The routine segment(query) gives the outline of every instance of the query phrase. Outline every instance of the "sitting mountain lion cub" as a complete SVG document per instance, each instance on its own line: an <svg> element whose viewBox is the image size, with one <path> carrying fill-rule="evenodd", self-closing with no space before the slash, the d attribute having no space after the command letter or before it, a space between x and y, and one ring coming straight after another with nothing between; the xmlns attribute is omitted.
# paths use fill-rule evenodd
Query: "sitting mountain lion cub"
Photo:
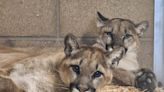
<svg viewBox="0 0 164 92"><path fill-rule="evenodd" d="M146 21L144 21L138 24L133 23L131 20L118 18L109 19L105 17L99 12L97 12L98 18L97 26L100 30L99 35L99 37L96 44L93 45L104 50L105 51L110 52L116 49L121 47L125 48L125 52L120 60L116 62L112 62L113 66L115 66L114 72L113 73L114 77L114 81L118 83L116 84L127 85L132 85L142 89L143 90L147 89L148 92L153 92L156 86L156 79L154 74L151 70L147 69L140 69L139 64L137 59L137 55L139 48L140 43L139 38L143 35L144 31L146 31L148 27L148 22Z"/></svg>
<svg viewBox="0 0 164 92"><path fill-rule="evenodd" d="M10 64L4 65L0 67L0 92L94 92L105 85L110 84L112 80L112 70L110 65L109 64L114 57L119 57L122 49L121 48L116 50L111 53L105 52L98 48L89 46L79 46L75 36L71 34L68 34L65 38L64 44L65 46L64 52L63 50L61 50L57 53L51 52L35 55L30 56L25 53L17 54L21 52L19 51L15 52L11 55L15 54L15 61L10 62ZM6 53L8 52L2 50L1 55L3 54L8 57L9 58L12 52ZM3 60L7 60L6 56L6 59L0 57L2 61ZM17 56L20 60L16 59ZM24 55L20 58L20 57L21 55Z"/></svg>

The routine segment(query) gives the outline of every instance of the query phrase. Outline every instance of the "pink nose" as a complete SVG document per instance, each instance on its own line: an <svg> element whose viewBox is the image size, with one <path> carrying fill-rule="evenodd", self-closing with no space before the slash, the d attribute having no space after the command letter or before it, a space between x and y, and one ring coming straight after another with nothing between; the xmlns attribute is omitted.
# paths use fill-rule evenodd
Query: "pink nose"
<svg viewBox="0 0 164 92"><path fill-rule="evenodd" d="M84 92L89 90L89 88L85 85L79 84L78 89L79 87L80 92Z"/></svg>

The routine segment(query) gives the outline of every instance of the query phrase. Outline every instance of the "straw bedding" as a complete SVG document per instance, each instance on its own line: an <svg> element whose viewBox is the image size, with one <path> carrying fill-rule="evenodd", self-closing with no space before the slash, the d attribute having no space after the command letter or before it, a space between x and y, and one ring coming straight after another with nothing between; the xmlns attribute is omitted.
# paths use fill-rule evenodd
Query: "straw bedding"
<svg viewBox="0 0 164 92"><path fill-rule="evenodd" d="M128 86L121 86L113 85L109 85L111 86L106 86L103 88L98 90L97 92L146 92L146 89L145 91L141 91L138 89L134 87ZM155 92L164 92L164 89L162 88L156 88Z"/></svg>

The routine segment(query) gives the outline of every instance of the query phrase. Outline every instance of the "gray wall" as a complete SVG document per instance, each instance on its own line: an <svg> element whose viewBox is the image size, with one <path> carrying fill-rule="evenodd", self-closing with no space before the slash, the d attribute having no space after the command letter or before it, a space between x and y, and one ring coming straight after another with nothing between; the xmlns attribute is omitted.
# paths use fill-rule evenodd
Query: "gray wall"
<svg viewBox="0 0 164 92"><path fill-rule="evenodd" d="M156 0L155 3L155 10L154 25L154 72L156 73L157 77L157 79L163 82L164 85L164 1L162 0Z"/></svg>
<svg viewBox="0 0 164 92"><path fill-rule="evenodd" d="M68 33L74 33L79 39L83 37L82 41L84 42L88 41L92 42L97 33L96 23L96 12L99 11L109 18L113 18L117 17L130 19L137 23L143 20L148 20L150 24L149 30L145 34L141 41L141 51L139 55L139 59L141 66L146 67L152 68L153 42L153 8L154 0L0 0L0 43L5 45L12 46L18 46L22 47L33 46L58 46L62 45L63 37Z"/></svg>

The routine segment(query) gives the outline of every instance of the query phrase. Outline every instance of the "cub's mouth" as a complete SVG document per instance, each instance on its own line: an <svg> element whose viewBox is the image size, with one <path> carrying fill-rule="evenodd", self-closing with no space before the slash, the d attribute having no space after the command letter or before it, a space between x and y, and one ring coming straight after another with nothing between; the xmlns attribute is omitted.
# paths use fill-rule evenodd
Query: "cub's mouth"
<svg viewBox="0 0 164 92"><path fill-rule="evenodd" d="M128 50L129 49L124 46L119 46L107 45L106 43L105 49L110 52L111 52L115 49L122 48L124 48L124 54L126 54Z"/></svg>
<svg viewBox="0 0 164 92"><path fill-rule="evenodd" d="M70 86L70 92L96 92L96 89L92 87L84 86L79 87L81 86L78 84L71 83Z"/></svg>

